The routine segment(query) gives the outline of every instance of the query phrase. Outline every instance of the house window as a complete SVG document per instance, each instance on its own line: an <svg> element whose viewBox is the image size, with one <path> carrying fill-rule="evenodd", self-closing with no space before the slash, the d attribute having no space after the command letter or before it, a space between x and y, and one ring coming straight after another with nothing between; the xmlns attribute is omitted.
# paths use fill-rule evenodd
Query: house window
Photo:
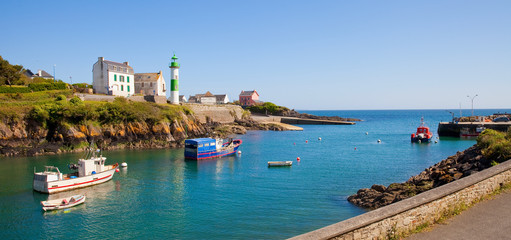
<svg viewBox="0 0 511 240"><path fill-rule="evenodd" d="M117 76L118 75L114 74L114 81L117 81Z"/></svg>
<svg viewBox="0 0 511 240"><path fill-rule="evenodd" d="M144 86L144 82L142 82L141 85L142 89Z"/></svg>
<svg viewBox="0 0 511 240"><path fill-rule="evenodd" d="M124 82L124 76L121 75L120 78L120 82Z"/></svg>
<svg viewBox="0 0 511 240"><path fill-rule="evenodd" d="M127 88L127 92L130 92L130 86L128 84Z"/></svg>
<svg viewBox="0 0 511 240"><path fill-rule="evenodd" d="M121 91L123 91L123 85L121 85Z"/></svg>
<svg viewBox="0 0 511 240"><path fill-rule="evenodd" d="M129 83L129 76L127 76L127 83Z"/></svg>
<svg viewBox="0 0 511 240"><path fill-rule="evenodd" d="M152 87L152 81L150 84L150 87Z"/></svg>

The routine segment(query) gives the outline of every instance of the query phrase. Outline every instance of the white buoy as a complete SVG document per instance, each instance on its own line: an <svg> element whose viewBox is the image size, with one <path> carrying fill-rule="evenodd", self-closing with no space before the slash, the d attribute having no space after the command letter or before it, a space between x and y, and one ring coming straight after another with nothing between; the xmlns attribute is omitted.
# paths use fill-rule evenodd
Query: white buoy
<svg viewBox="0 0 511 240"><path fill-rule="evenodd" d="M364 133L367 135L368 135L368 132Z"/></svg>
<svg viewBox="0 0 511 240"><path fill-rule="evenodd" d="M317 139L320 141L323 139L320 137Z"/></svg>
<svg viewBox="0 0 511 240"><path fill-rule="evenodd" d="M240 150L237 152L239 156L240 155L241 155L242 152Z"/></svg>
<svg viewBox="0 0 511 240"><path fill-rule="evenodd" d="M435 139L435 143L438 143L437 139L436 141Z"/></svg>
<svg viewBox="0 0 511 240"><path fill-rule="evenodd" d="M127 167L128 166L126 162L123 162L121 165L121 167Z"/></svg>
<svg viewBox="0 0 511 240"><path fill-rule="evenodd" d="M379 139L376 141L379 143L381 143L381 140Z"/></svg>

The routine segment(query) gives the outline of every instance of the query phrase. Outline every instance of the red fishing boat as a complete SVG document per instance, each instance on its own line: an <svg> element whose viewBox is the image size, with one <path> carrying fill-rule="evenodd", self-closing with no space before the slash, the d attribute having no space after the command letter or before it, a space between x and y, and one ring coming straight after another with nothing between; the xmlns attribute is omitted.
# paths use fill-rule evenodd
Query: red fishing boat
<svg viewBox="0 0 511 240"><path fill-rule="evenodd" d="M421 123L419 127L417 129L416 133L412 133L411 138L411 142L416 142L420 143L425 142L430 142L433 136L433 133L430 132L429 127L427 127L424 123L424 121L422 117L421 119Z"/></svg>

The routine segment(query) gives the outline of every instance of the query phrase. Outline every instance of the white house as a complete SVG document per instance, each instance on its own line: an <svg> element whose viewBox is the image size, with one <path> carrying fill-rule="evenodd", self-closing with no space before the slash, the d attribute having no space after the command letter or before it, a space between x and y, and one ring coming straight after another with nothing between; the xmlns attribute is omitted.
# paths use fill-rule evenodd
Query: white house
<svg viewBox="0 0 511 240"><path fill-rule="evenodd" d="M222 94L220 95L215 95L216 99L216 104L227 104L229 102L229 98L228 98L227 94Z"/></svg>
<svg viewBox="0 0 511 240"><path fill-rule="evenodd" d="M137 94L148 95L162 96L166 96L166 88L165 81L163 77L162 70L158 73L135 73L135 91Z"/></svg>
<svg viewBox="0 0 511 240"><path fill-rule="evenodd" d="M128 62L120 63L104 60L104 57L99 57L97 62L93 66L93 88L95 93L119 96L129 97L135 93L134 78L134 71Z"/></svg>

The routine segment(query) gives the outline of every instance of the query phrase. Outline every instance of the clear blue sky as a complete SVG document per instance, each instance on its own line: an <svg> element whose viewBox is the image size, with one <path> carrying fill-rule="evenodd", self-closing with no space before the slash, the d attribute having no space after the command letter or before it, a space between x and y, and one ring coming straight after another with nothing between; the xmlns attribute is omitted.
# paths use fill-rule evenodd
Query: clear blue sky
<svg viewBox="0 0 511 240"><path fill-rule="evenodd" d="M108 60L120 62L129 61L135 72L164 72L166 81L170 81L168 64L174 50L180 61L180 93L187 96L208 91L216 94L227 93L231 99L237 99L240 91L257 89L263 100L296 109L449 109L470 108L470 100L467 95L480 95L474 100L475 108L511 108L511 1L275 1L69 1L0 1L0 20L2 27L0 38L0 55L14 64L20 64L31 70L43 69L52 74L56 64L56 78L68 81L92 83L92 66L100 55Z"/></svg>

